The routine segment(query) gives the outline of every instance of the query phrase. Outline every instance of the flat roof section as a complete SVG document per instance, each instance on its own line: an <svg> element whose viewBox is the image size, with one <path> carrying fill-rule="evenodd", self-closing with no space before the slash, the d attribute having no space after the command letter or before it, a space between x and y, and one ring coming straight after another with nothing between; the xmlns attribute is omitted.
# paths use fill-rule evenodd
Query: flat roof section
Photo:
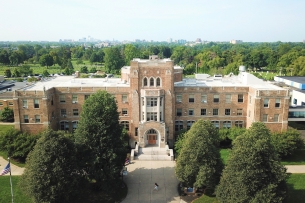
<svg viewBox="0 0 305 203"><path fill-rule="evenodd" d="M305 77L297 76L278 76L276 77L281 78L287 80L288 80L299 83L304 84L305 84Z"/></svg>

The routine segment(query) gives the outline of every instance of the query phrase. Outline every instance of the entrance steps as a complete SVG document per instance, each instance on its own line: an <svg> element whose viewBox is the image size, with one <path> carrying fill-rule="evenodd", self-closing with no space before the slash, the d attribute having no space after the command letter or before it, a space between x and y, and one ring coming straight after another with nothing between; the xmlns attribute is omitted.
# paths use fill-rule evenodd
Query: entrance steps
<svg viewBox="0 0 305 203"><path fill-rule="evenodd" d="M172 161L173 159L173 150L168 148L168 146L167 144L165 148L153 147L147 147L143 148L136 146L136 147L131 153L131 159L138 160L143 160L148 161L152 160L157 161L155 160L166 161Z"/></svg>

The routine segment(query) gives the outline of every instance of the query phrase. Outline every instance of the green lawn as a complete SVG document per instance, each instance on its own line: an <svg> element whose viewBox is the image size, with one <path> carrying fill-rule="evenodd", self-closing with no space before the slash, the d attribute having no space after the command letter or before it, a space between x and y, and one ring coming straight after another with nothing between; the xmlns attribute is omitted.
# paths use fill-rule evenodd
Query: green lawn
<svg viewBox="0 0 305 203"><path fill-rule="evenodd" d="M0 134L9 130L10 129L14 128L14 124L10 125L0 125Z"/></svg>
<svg viewBox="0 0 305 203"><path fill-rule="evenodd" d="M8 176L1 176L0 179L0 202L7 203L12 202L11 190L10 183L10 177ZM20 177L21 176L12 176L12 180L14 195L14 202L17 203L30 203L32 202L29 197L26 196L22 193L17 184L18 184Z"/></svg>
<svg viewBox="0 0 305 203"><path fill-rule="evenodd" d="M288 191L287 198L285 202L288 203L299 203L304 202L305 198L305 174L290 174L288 180L287 179ZM198 199L193 202L195 203L219 203L219 201L213 196L203 196Z"/></svg>
<svg viewBox="0 0 305 203"><path fill-rule="evenodd" d="M221 149L220 152L221 157L224 163L225 164L226 164L230 151L230 149Z"/></svg>

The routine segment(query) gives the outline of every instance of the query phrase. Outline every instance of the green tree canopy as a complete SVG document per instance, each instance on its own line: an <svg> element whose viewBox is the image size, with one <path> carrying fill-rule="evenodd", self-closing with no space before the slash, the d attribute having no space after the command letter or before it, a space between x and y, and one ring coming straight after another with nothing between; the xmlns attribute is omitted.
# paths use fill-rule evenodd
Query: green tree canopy
<svg viewBox="0 0 305 203"><path fill-rule="evenodd" d="M125 135L122 131L122 127L119 123L119 115L114 97L105 91L99 91L90 96L84 103L78 126L75 132L75 138L80 150L80 152L83 156L83 160L79 160L85 164L84 168L90 179L94 179L98 187L105 190L112 189L115 184L126 157L126 148L127 142L125 139Z"/></svg>
<svg viewBox="0 0 305 203"><path fill-rule="evenodd" d="M0 119L1 121L12 122L14 121L14 113L13 109L9 108L10 107L6 107L1 111L0 115Z"/></svg>
<svg viewBox="0 0 305 203"><path fill-rule="evenodd" d="M219 138L218 131L211 122L200 119L196 123L192 125L191 129L185 134L184 143L181 150L177 160L176 169L175 173L179 181L183 182L186 186L203 187L213 188L218 184L223 166L218 146L219 146Z"/></svg>
<svg viewBox="0 0 305 203"><path fill-rule="evenodd" d="M104 60L105 62L105 67L108 73L113 72L115 72L121 69L124 64L124 60L123 60L122 56L118 47L110 47L112 48L107 48L104 50L105 54Z"/></svg>
<svg viewBox="0 0 305 203"><path fill-rule="evenodd" d="M46 55L42 55L39 60L40 65L50 67L48 66L52 66L54 61L52 56L49 54L44 54Z"/></svg>
<svg viewBox="0 0 305 203"><path fill-rule="evenodd" d="M270 140L270 132L263 123L256 122L242 135L237 137L233 143L233 147L221 178L220 183L217 188L216 193L217 198L220 202L237 203L251 202L255 203L266 202L278 203L283 201L286 191L286 184L285 180L287 176L285 167L280 164L278 156Z"/></svg>
<svg viewBox="0 0 305 203"><path fill-rule="evenodd" d="M56 132L48 129L37 142L34 148L30 153L27 159L25 171L21 178L20 184L24 191L28 196L32 197L33 201L38 203L45 202L53 203L62 202L74 202L72 201L82 190L80 189L82 181L81 173L78 167L78 160L76 156L75 144L60 131Z"/></svg>

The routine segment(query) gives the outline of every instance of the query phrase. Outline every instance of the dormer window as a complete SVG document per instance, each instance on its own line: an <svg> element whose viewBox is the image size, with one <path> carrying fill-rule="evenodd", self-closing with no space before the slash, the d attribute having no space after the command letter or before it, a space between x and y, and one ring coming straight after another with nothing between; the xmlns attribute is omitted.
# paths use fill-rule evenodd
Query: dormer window
<svg viewBox="0 0 305 203"><path fill-rule="evenodd" d="M146 85L147 87L147 78L144 78L143 82L145 87Z"/></svg>
<svg viewBox="0 0 305 203"><path fill-rule="evenodd" d="M154 86L154 78L150 78L150 86Z"/></svg>

